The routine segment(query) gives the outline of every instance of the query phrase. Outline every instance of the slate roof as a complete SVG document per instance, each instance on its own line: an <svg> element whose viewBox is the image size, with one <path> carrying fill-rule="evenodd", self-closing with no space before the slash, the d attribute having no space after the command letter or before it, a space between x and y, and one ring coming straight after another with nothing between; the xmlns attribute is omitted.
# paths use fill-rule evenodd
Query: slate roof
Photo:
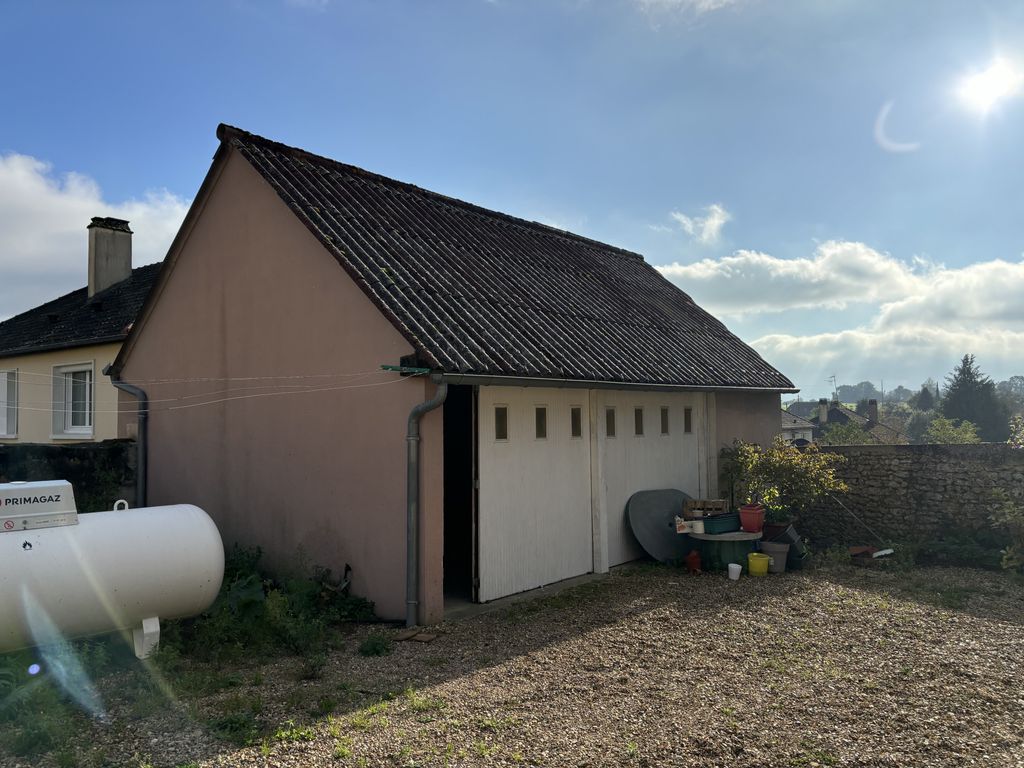
<svg viewBox="0 0 1024 768"><path fill-rule="evenodd" d="M88 345L121 341L125 339L157 276L161 265L157 263L133 269L131 276L88 299L88 288L84 287L8 319L0 324L0 357Z"/></svg>
<svg viewBox="0 0 1024 768"><path fill-rule="evenodd" d="M815 424L789 411L783 409L781 412L781 429L809 429L814 428Z"/></svg>
<svg viewBox="0 0 1024 768"><path fill-rule="evenodd" d="M418 362L439 371L477 375L558 378L628 383L793 390L792 383L635 253L466 203L222 125L217 136L247 159L417 351Z"/></svg>

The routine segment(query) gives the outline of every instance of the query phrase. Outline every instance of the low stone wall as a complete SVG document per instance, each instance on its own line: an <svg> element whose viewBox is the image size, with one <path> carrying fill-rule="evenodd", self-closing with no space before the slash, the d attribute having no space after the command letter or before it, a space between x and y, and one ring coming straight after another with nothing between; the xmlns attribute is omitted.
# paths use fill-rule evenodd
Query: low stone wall
<svg viewBox="0 0 1024 768"><path fill-rule="evenodd" d="M853 513L885 540L923 543L952 531L992 532L988 516L1000 493L1024 505L1024 452L1003 444L976 445L887 445L823 447L821 451L843 455L847 461L838 473L850 487L849 492L838 497ZM827 499L800 517L799 532L819 546L866 544L876 543L867 530L833 500Z"/></svg>
<svg viewBox="0 0 1024 768"><path fill-rule="evenodd" d="M136 448L133 440L109 440L95 443L81 443L62 445L36 444L0 444L0 482L52 480L67 480L72 484L79 513L110 510L117 499L125 499L131 506L135 506Z"/></svg>

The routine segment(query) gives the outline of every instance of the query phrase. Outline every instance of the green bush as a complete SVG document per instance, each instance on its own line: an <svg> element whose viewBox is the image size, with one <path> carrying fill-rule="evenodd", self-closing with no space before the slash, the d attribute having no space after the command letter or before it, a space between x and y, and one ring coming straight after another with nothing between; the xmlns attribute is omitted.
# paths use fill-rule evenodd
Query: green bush
<svg viewBox="0 0 1024 768"><path fill-rule="evenodd" d="M845 457L830 453L822 453L815 444L802 449L787 443L777 436L770 447L766 447L735 440L733 447L722 451L721 479L723 487L731 489L734 505L760 502L766 509L766 521L775 522L787 519L804 511L825 493L848 491L847 485L836 475L836 469L845 461Z"/></svg>
<svg viewBox="0 0 1024 768"><path fill-rule="evenodd" d="M173 664L182 654L210 660L230 659L245 655L285 652L314 657L325 649L330 628L349 621L369 620L374 617L373 604L364 599L348 595L345 587L336 583L327 568L312 568L308 573L277 580L259 568L262 551L236 547L227 554L222 589L210 609L197 618L167 623L160 655L162 663Z"/></svg>

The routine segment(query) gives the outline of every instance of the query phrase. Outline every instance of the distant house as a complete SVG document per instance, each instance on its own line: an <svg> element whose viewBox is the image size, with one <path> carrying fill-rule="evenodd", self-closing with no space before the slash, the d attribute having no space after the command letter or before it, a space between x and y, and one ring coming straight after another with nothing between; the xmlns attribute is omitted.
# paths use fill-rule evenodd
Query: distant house
<svg viewBox="0 0 1024 768"><path fill-rule="evenodd" d="M865 434L865 443L893 444L908 443L907 437L898 430L879 421L877 399L868 400L867 415L863 416L836 401L829 401L823 398L817 404L816 412L809 420L814 426L814 441L820 441L826 433L829 425L851 423L861 428Z"/></svg>
<svg viewBox="0 0 1024 768"><path fill-rule="evenodd" d="M718 450L737 438L767 443L779 432L780 393L796 391L791 382L635 253L463 202L221 125L220 148L111 374L159 395L149 417L149 503L198 503L215 518L226 540L261 545L272 566L289 565L297 555L340 573L349 564L354 591L375 601L380 616L435 622L442 617L446 597L485 601L630 561L642 555L624 517L625 501L637 490L676 487L697 498L716 495Z"/></svg>
<svg viewBox="0 0 1024 768"><path fill-rule="evenodd" d="M781 412L781 427L780 436L786 441L799 447L805 446L813 442L815 424L784 409Z"/></svg>
<svg viewBox="0 0 1024 768"><path fill-rule="evenodd" d="M159 264L131 269L131 231L126 220L94 217L88 227L88 285L0 323L0 443L47 443L93 441L113 438L128 427L119 420L117 391L102 373L103 367L113 362L159 270Z"/></svg>

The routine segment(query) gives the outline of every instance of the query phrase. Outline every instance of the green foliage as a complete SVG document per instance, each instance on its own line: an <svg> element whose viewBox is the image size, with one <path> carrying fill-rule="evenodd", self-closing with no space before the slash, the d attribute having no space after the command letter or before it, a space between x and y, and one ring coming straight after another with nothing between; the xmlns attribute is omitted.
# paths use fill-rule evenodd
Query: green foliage
<svg viewBox="0 0 1024 768"><path fill-rule="evenodd" d="M382 656L390 654L392 650L392 640L386 636L378 634L371 634L359 645L358 652L364 656Z"/></svg>
<svg viewBox="0 0 1024 768"><path fill-rule="evenodd" d="M1024 450L1024 417L1020 416L1016 416L1011 419L1009 427L1010 429L1010 434L1006 442L1015 449Z"/></svg>
<svg viewBox="0 0 1024 768"><path fill-rule="evenodd" d="M931 444L977 444L981 442L974 424L967 421L956 423L942 416L936 416L930 423L923 436L923 442Z"/></svg>
<svg viewBox="0 0 1024 768"><path fill-rule="evenodd" d="M295 724L294 720L288 720L284 725L278 728L273 737L278 741L289 743L308 741L312 741L315 737L315 733L313 728L309 726L299 726Z"/></svg>
<svg viewBox="0 0 1024 768"><path fill-rule="evenodd" d="M968 421L977 426L977 430L982 440L994 442L1006 440L1008 433L1009 410L1005 402L998 397L995 386L991 379L981 373L973 355L965 354L959 366L947 378L941 409L944 416L952 421Z"/></svg>
<svg viewBox="0 0 1024 768"><path fill-rule="evenodd" d="M910 416L906 423L905 432L911 443L920 444L924 442L924 437L927 430L932 421L936 416L935 411L914 411Z"/></svg>
<svg viewBox="0 0 1024 768"><path fill-rule="evenodd" d="M918 392L913 395L909 402L911 407L916 410L924 412L930 411L935 408L937 399L932 387L925 383Z"/></svg>
<svg viewBox="0 0 1024 768"><path fill-rule="evenodd" d="M734 504L760 503L765 506L767 520L775 522L803 512L824 494L847 491L847 486L836 474L837 468L845 461L845 457L820 451L815 444L800 450L777 437L770 447L764 448L754 444L736 441L732 448L723 450L722 475L723 485L732 489Z"/></svg>
<svg viewBox="0 0 1024 768"><path fill-rule="evenodd" d="M822 442L827 445L863 445L875 442L862 427L851 421L846 423L829 423L824 430Z"/></svg>
<svg viewBox="0 0 1024 768"><path fill-rule="evenodd" d="M1024 504L1022 499L1013 500L1004 491L997 494L994 509L990 516L990 520L995 528L1004 532L1006 544L1001 551L1000 565L1006 569L1024 573Z"/></svg>
<svg viewBox="0 0 1024 768"><path fill-rule="evenodd" d="M373 619L373 606L369 601L347 595L344 589L333 581L329 570L315 567L309 573L276 580L259 568L260 550L246 550L235 546L226 558L224 582L217 599L208 611L197 618L176 622L168 622L158 658L163 665L174 665L176 656L183 654L213 661L284 651L304 656L304 677L316 677L326 663L325 649L330 628L343 622Z"/></svg>
<svg viewBox="0 0 1024 768"><path fill-rule="evenodd" d="M208 727L215 735L224 740L240 746L251 744L259 737L261 730L258 718L263 710L263 702L259 696L246 696L241 695L228 698L221 703L219 712L207 721Z"/></svg>

